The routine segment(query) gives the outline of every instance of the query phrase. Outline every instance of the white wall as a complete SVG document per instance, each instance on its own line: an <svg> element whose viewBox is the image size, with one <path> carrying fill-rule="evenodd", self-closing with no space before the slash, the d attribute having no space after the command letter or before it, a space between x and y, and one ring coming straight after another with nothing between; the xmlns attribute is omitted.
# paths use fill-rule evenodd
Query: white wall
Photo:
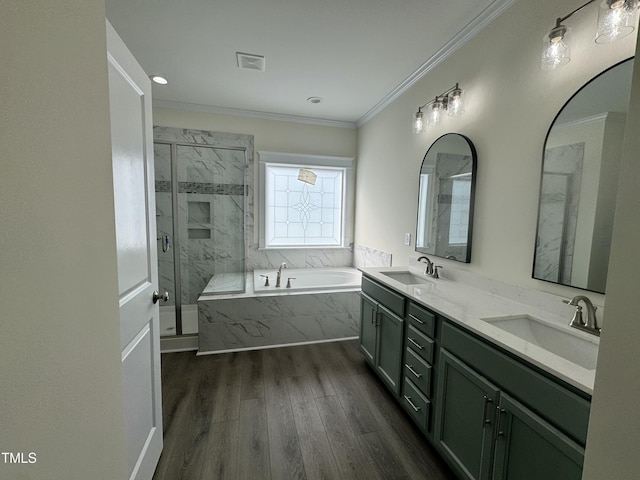
<svg viewBox="0 0 640 480"><path fill-rule="evenodd" d="M634 64L634 75L622 157L607 287L607 325L602 333L588 435L586 457L583 478L587 480L625 480L638 477L640 473L640 458L637 447L640 443L640 418L638 414L638 404L640 397L640 377L638 370L640 363L640 321L637 305L640 270L640 255L637 250L640 243L640 224L637 219L640 208L640 161L640 138L637 133L640 129L640 61Z"/></svg>
<svg viewBox="0 0 640 480"><path fill-rule="evenodd" d="M531 279L541 167L545 135L556 114L576 90L604 68L633 55L636 41L632 36L613 44L596 45L593 40L597 15L597 4L588 7L565 22L571 27L572 61L557 72L545 72L540 69L542 38L555 24L555 19L572 11L577 6L573 0L546 0L533 2L519 1L470 41L359 130L355 239L357 243L392 253L394 265L406 265L414 246L404 247L404 232L415 233L418 173L424 153L435 139L448 131L466 134L475 144L478 154L478 169L471 264L467 265L440 260L445 265L454 265L504 281L564 295L574 294L575 290ZM430 128L421 136L411 133L412 116L417 107L457 82L466 90L466 113L460 117L445 117L440 125ZM593 295L595 302L604 300Z"/></svg>
<svg viewBox="0 0 640 480"><path fill-rule="evenodd" d="M0 9L0 63L2 70L0 86L0 293L0 355L0 452L35 453L36 464L8 465L0 455L0 479L20 479L113 480L125 477L125 460L113 197L110 146L104 2L79 0L3 0Z"/></svg>

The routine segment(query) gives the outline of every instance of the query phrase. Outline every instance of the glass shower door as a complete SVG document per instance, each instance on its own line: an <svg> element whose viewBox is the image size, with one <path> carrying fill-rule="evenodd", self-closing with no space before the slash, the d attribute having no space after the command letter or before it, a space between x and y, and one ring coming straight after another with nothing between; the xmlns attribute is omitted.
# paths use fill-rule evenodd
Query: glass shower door
<svg viewBox="0 0 640 480"><path fill-rule="evenodd" d="M247 161L245 148L186 144L157 141L154 145L156 176L156 199L158 238L158 264L161 290L170 292L170 301L161 306L161 335L193 334L198 332L198 315L197 300L203 293L212 295L245 291L245 271L246 257L245 226L246 192L245 175Z"/></svg>
<svg viewBox="0 0 640 480"><path fill-rule="evenodd" d="M172 162L171 145L154 143L155 180L156 219L157 229L157 246L159 291L169 293L169 300L160 304L160 335L165 336L176 335L176 317L175 302L176 296L173 248L173 201Z"/></svg>

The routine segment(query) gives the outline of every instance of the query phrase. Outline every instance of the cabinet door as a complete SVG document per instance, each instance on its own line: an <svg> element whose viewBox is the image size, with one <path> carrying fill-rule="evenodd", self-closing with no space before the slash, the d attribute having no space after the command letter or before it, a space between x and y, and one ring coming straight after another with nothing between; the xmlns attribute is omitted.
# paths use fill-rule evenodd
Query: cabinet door
<svg viewBox="0 0 640 480"><path fill-rule="evenodd" d="M360 334L360 349L369 363L374 367L374 362L376 346L377 320L376 314L377 304L375 301L365 294L361 294L361 311Z"/></svg>
<svg viewBox="0 0 640 480"><path fill-rule="evenodd" d="M378 304L378 347L375 364L376 369L381 377L398 396L400 392L400 385L403 349L403 330L404 320L380 304Z"/></svg>
<svg viewBox="0 0 640 480"><path fill-rule="evenodd" d="M497 388L447 351L442 348L439 364L436 414L435 439L443 455L447 457L461 478L479 480L489 479L493 455L493 432L498 394Z"/></svg>
<svg viewBox="0 0 640 480"><path fill-rule="evenodd" d="M529 479L562 480L580 480L582 473L584 451L582 447L521 404L504 393L500 395L500 418L496 426L497 433L495 451L494 473L493 478L497 480L525 480Z"/></svg>

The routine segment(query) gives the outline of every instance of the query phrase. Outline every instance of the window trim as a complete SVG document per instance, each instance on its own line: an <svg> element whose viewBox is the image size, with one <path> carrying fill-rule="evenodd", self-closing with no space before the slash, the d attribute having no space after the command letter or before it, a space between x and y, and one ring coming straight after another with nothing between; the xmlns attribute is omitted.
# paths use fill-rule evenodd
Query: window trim
<svg viewBox="0 0 640 480"><path fill-rule="evenodd" d="M258 151L259 161L258 196L259 200L258 213L258 243L259 249L331 249L348 248L351 236L354 200L353 189L353 158L345 157L326 156L263 151ZM309 168L318 167L332 167L344 169L343 188L343 197L342 234L341 245L311 245L267 246L265 236L265 220L266 190L265 186L266 174L266 166L270 164L289 166L297 166Z"/></svg>

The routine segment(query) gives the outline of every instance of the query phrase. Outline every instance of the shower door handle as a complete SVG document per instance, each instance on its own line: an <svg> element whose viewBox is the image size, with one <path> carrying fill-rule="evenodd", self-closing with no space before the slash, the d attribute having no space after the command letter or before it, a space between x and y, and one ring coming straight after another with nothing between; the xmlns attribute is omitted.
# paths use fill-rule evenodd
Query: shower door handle
<svg viewBox="0 0 640 480"><path fill-rule="evenodd" d="M163 241L162 242L162 251L166 253L169 250L171 242L169 235L163 235L159 240Z"/></svg>
<svg viewBox="0 0 640 480"><path fill-rule="evenodd" d="M162 299L166 303L169 299L169 294L166 290L161 296L158 291L159 290L155 290L152 295L152 299L154 304L155 304Z"/></svg>

